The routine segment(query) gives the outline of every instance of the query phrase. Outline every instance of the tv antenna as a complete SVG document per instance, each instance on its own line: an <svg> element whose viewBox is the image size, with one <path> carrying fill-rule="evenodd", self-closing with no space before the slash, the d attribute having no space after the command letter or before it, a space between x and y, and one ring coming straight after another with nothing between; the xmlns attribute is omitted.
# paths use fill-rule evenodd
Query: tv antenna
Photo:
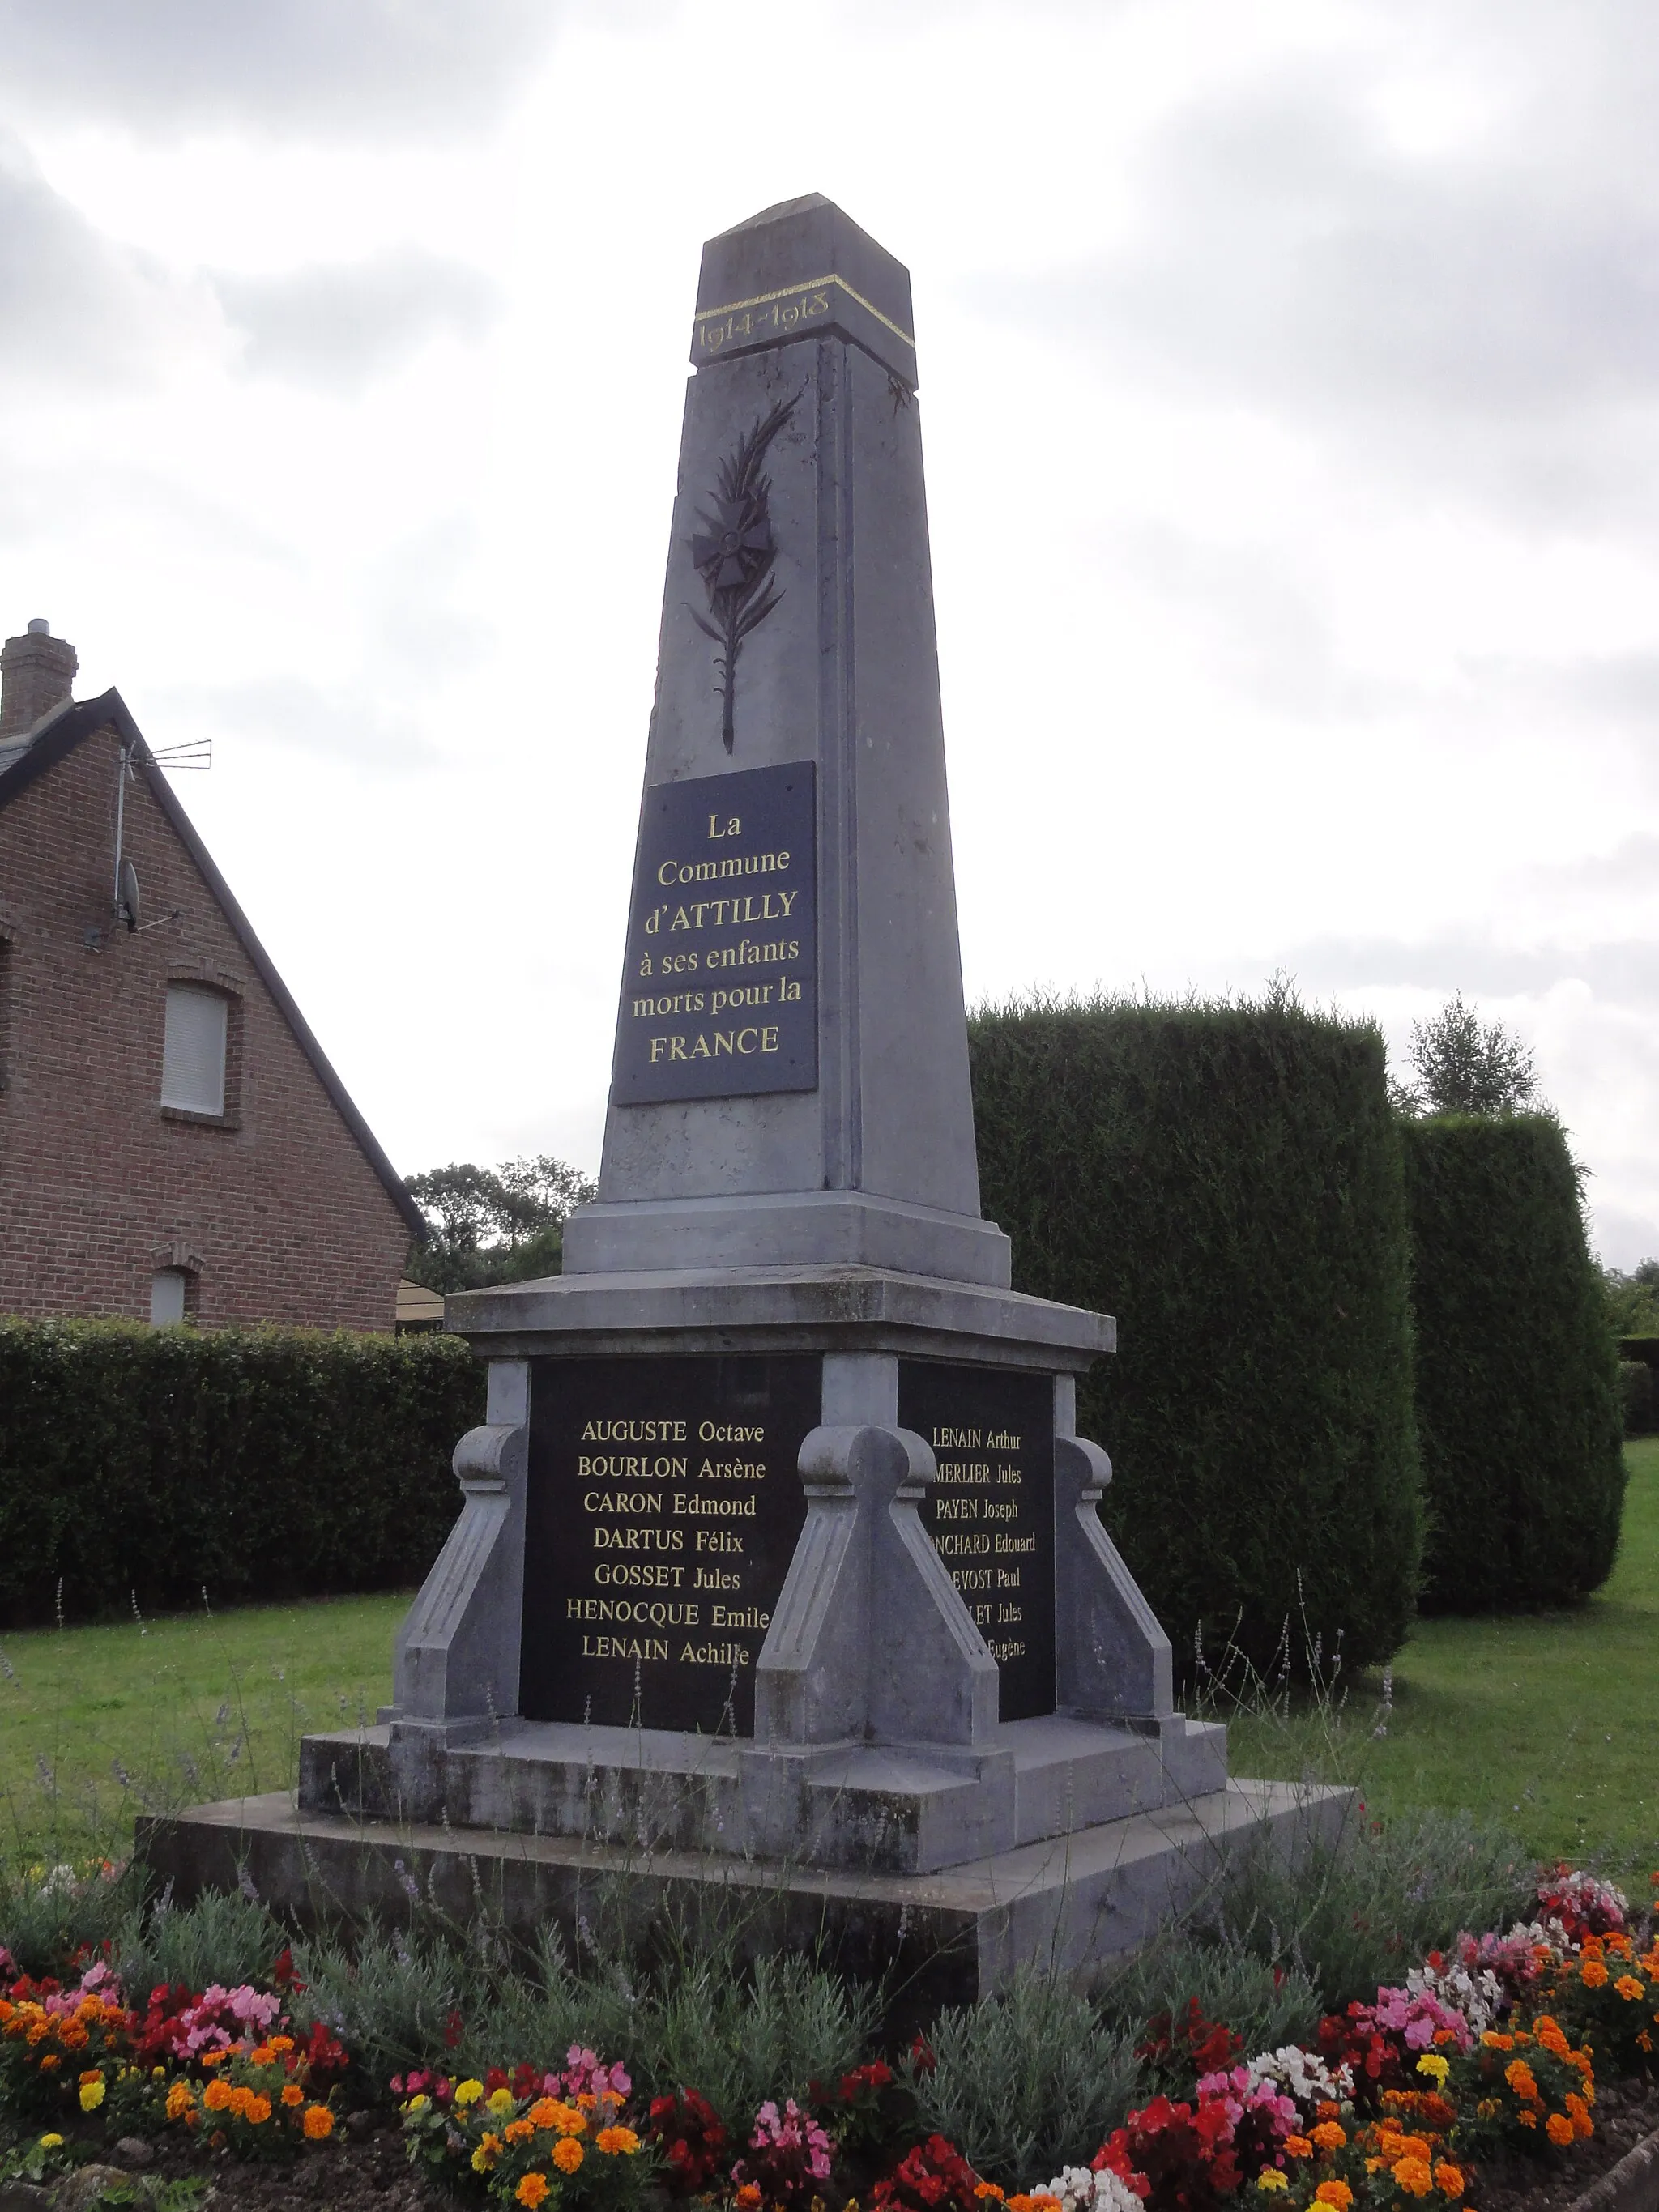
<svg viewBox="0 0 1659 2212"><path fill-rule="evenodd" d="M142 901L136 867L124 852L125 795L128 779L136 780L140 740L124 740L118 760L113 910L116 921L124 922L130 934L156 927L178 920L181 909L176 908L149 923L141 922ZM164 764L172 769L205 771L212 768L212 738L201 738L157 750L143 747L143 766Z"/></svg>

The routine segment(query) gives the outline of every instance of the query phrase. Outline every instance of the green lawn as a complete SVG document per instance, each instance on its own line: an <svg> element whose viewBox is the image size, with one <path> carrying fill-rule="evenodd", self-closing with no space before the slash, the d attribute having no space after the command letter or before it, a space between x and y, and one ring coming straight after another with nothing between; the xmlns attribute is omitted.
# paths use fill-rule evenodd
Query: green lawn
<svg viewBox="0 0 1659 2212"><path fill-rule="evenodd" d="M308 1730L354 1724L390 1698L392 1638L410 1597L408 1592L104 1626L15 1632L0 1639L0 1863L125 1853L136 1812L291 1784L300 1736Z"/></svg>
<svg viewBox="0 0 1659 2212"><path fill-rule="evenodd" d="M1605 1591L1571 1613L1421 1623L1393 1668L1391 1711L1379 1716L1380 1679L1353 1684L1340 1712L1299 1707L1287 1720L1258 1711L1232 1718L1234 1771L1292 1778L1305 1772L1354 1782L1376 1811L1427 1804L1503 1817L1540 1854L1589 1855L1626 1873L1659 1866L1659 1438L1627 1447L1631 1479L1620 1559ZM292 1784L300 1736L308 1729L355 1723L389 1698L391 1645L408 1593L111 1626L22 1632L0 1638L0 1861L124 1851L135 1811Z"/></svg>
<svg viewBox="0 0 1659 2212"><path fill-rule="evenodd" d="M1538 1854L1590 1856L1628 1874L1659 1867L1659 1438L1627 1444L1629 1480L1620 1557L1607 1587L1581 1608L1528 1615L1422 1621L1393 1666L1393 1711L1379 1715L1380 1680L1370 1677L1352 1689L1340 1720L1302 1710L1287 1724L1254 1716L1234 1724L1234 1771L1291 1778L1304 1768L1358 1783L1372 1808L1384 1812L1407 1805L1467 1808L1505 1819Z"/></svg>

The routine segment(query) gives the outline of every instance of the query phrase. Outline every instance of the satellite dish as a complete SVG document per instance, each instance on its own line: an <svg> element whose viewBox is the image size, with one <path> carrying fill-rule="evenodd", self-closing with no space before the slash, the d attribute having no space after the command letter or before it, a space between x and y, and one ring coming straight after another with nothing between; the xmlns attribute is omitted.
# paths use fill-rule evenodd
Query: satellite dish
<svg viewBox="0 0 1659 2212"><path fill-rule="evenodd" d="M118 916L125 921L129 932L135 932L139 927L141 913L140 890L136 870L131 859L124 858L121 863L118 879Z"/></svg>

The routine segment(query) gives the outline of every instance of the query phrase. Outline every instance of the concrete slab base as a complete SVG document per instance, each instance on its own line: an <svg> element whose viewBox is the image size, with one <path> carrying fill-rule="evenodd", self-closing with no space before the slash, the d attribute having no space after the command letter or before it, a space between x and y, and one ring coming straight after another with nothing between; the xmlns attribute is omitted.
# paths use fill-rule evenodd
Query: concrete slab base
<svg viewBox="0 0 1659 2212"><path fill-rule="evenodd" d="M724 1925L742 1955L786 1948L814 1949L852 1975L884 1979L918 2018L944 2002L971 2002L999 1987L1024 1960L1081 1973L1139 1947L1159 1923L1197 1901L1228 1851L1257 1839L1297 1860L1316 1839L1334 1840L1352 1800L1350 1790L1236 1779L1209 1795L1000 1851L966 1864L925 1874L859 1873L572 1837L387 1821L301 1810L294 1792L229 1800L138 1822L136 1850L158 1887L170 1883L175 1902L236 1885L244 1871L265 1902L313 1927L372 1912L384 1922L407 1921L420 1903L465 1923L486 1910L526 1937L550 1918L574 1941L580 1925L637 1938L665 1917Z"/></svg>

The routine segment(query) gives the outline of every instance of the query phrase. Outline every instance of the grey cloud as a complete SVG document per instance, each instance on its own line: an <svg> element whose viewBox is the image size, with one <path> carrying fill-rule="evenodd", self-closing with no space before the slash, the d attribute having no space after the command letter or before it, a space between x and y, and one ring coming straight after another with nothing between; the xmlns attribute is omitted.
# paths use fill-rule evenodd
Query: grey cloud
<svg viewBox="0 0 1659 2212"><path fill-rule="evenodd" d="M0 130L0 372L83 386L119 385L143 376L169 344L182 344L202 302L149 257L109 240L47 184L15 140Z"/></svg>
<svg viewBox="0 0 1659 2212"><path fill-rule="evenodd" d="M560 0L0 0L0 41L9 106L82 119L93 113L143 132L167 135L234 125L327 137L462 135L487 124L504 108L556 27Z"/></svg>
<svg viewBox="0 0 1659 2212"><path fill-rule="evenodd" d="M167 703L206 729L228 730L280 747L387 768L424 766L435 756L420 726L392 711L359 688L346 685L332 690L300 678L272 677L232 686L179 690L165 696Z"/></svg>
<svg viewBox="0 0 1659 2212"><path fill-rule="evenodd" d="M1405 151L1390 140L1374 106L1377 83L1411 46L1407 34L1389 52L1279 61L1256 78L1180 110L1152 140L1138 185L1138 227L1129 243L1092 265L983 283L982 305L1085 347L1108 369L1214 403L1242 404L1488 495L1497 495L1543 518L1611 506L1639 514L1656 483L1651 414L1659 399L1659 217L1650 125L1638 123L1659 70L1659 18L1586 0L1578 36L1552 35L1546 10L1528 34L1504 37L1499 9L1443 9L1447 64L1492 72L1493 98L1510 104L1483 140L1441 155ZM1384 33L1424 17L1407 5L1375 14Z"/></svg>
<svg viewBox="0 0 1659 2212"><path fill-rule="evenodd" d="M1476 931L1451 929L1414 942L1383 938L1310 939L1285 951L1281 963L1310 990L1404 988L1494 998L1538 995L1566 980L1582 981L1600 997L1634 1006L1659 1009L1659 943L1640 939L1609 940L1576 948L1548 944L1524 949L1501 945Z"/></svg>
<svg viewBox="0 0 1659 2212"><path fill-rule="evenodd" d="M214 281L228 316L246 343L244 366L250 372L341 393L356 393L374 377L392 370L431 339L447 333L470 339L486 329L498 310L495 289L480 272L459 262L408 246L350 264L315 265L276 276L253 277L220 272Z"/></svg>

